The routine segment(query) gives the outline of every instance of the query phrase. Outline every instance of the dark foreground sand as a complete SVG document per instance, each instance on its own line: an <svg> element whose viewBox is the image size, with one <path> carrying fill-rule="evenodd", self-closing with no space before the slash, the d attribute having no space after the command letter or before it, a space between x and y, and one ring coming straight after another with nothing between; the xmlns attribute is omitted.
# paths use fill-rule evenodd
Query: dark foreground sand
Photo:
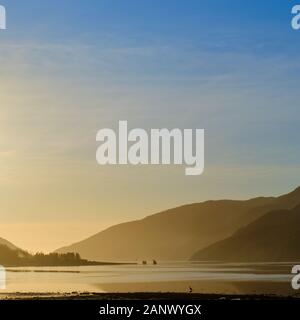
<svg viewBox="0 0 300 320"><path fill-rule="evenodd" d="M0 294L0 300L100 300L98 301L105 300L289 300L300 299L300 295L287 296L273 295L242 295L234 294L236 295L216 294L201 294L197 293L193 294L185 293L77 293L14 293Z"/></svg>

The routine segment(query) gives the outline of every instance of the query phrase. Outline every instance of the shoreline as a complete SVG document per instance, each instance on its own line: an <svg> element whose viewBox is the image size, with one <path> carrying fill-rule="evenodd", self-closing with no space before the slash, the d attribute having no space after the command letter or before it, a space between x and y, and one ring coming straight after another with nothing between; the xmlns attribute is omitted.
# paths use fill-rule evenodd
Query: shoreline
<svg viewBox="0 0 300 320"><path fill-rule="evenodd" d="M105 262L89 261L88 263L76 264L52 264L54 265L48 264L43 264L45 265L39 264L32 264L12 265L1 265L7 270L11 272L23 272L27 270L23 270L20 268L53 268L53 267L57 268L62 267L60 268L69 267L80 267L101 266L106 266L133 265L137 265L137 263L133 263L113 262ZM18 270L16 269L11 269L10 271L10 268L18 268ZM34 272L34 271L35 270L31 271Z"/></svg>

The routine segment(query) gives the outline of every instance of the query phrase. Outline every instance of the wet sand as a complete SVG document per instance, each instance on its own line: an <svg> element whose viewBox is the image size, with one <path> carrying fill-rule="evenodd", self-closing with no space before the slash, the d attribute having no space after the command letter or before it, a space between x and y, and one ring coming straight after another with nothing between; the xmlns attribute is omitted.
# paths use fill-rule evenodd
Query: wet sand
<svg viewBox="0 0 300 320"><path fill-rule="evenodd" d="M266 299L300 299L300 291L293 290L289 284L285 282L269 282L237 281L233 282L225 281L195 281L189 282L183 281L171 282L123 283L113 283L99 284L99 289L101 292L78 292L76 291L69 293L58 292L30 293L17 292L13 293L0 293L0 300L37 300L41 299L60 300L154 300L159 300L163 299L176 300L191 300L195 299L200 300L237 299L244 300L253 299L257 300ZM193 293L189 293L190 286L193 290Z"/></svg>
<svg viewBox="0 0 300 320"><path fill-rule="evenodd" d="M116 300L171 300L169 301L184 300L188 301L195 300L264 300L296 300L300 299L300 295L283 296L277 295L258 295L220 294L178 293L149 293L151 292L144 293L140 292L132 293L74 293L67 293L20 293L0 294L0 300L99 300L99 301Z"/></svg>
<svg viewBox="0 0 300 320"><path fill-rule="evenodd" d="M252 281L208 281L202 280L200 281L183 281L136 283L100 284L99 288L105 292L119 293L138 292L152 292L160 293L165 292L182 293L184 294L189 292L189 287L193 288L193 293L203 295L239 295L241 296L246 295L290 296L300 297L300 291L293 290L289 282L278 282L262 281L258 282Z"/></svg>

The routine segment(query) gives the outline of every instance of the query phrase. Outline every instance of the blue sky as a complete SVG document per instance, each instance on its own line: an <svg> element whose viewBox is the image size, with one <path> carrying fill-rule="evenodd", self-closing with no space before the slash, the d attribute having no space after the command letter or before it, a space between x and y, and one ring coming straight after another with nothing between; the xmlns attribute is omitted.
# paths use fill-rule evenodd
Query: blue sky
<svg viewBox="0 0 300 320"><path fill-rule="evenodd" d="M138 93L155 89L159 86L166 95L182 89L183 101L187 95L196 100L196 92L202 90L206 93L210 90L212 95L224 98L224 106L212 111L213 107L208 106L203 111L192 103L191 116L187 122L196 127L203 118L204 125L218 120L205 118L216 112L216 117L223 117L224 126L230 124L231 120L239 127L239 136L229 137L234 150L238 144L243 148L245 143L251 148L275 148L271 158L267 160L255 157L251 161L263 162L274 161L297 163L299 153L295 150L289 150L284 155L276 153L276 149L292 144L291 148L296 147L294 139L296 135L298 122L295 118L299 72L298 58L300 34L290 28L291 8L296 1L279 0L253 1L227 0L207 1L142 1L138 0L122 1L101 0L97 1L72 1L68 0L36 1L2 0L8 11L8 31L1 35L2 41L32 49L28 49L25 65L32 64L32 68L26 71L38 77L47 76L43 73L45 66L52 70L46 70L53 78L67 79L76 77L81 84L92 86L96 81L112 86L125 86ZM162 108L168 113L176 114L183 107L170 107L171 101ZM229 134L235 135L233 128L228 128ZM242 130L248 124L249 131ZM239 102L244 104L238 107ZM147 113L149 108L145 107Z"/></svg>
<svg viewBox="0 0 300 320"><path fill-rule="evenodd" d="M73 1L67 0L46 0L42 2L37 0L20 1L16 0L2 0L2 4L7 7L10 21L10 32L26 38L32 35L47 40L55 40L75 39L79 36L86 35L93 37L107 33L114 35L125 36L129 40L132 36L141 37L136 39L137 43L159 40L169 41L175 39L188 37L191 42L196 41L206 33L210 37L212 32L225 32L229 30L250 35L263 28L291 35L289 22L292 4L297 4L297 0L282 0L274 1L270 0L260 1L221 0L211 1L205 0L199 1L195 0L179 1L166 0L162 2L158 0L148 1L131 0L127 1L115 0L91 0L85 1L77 0Z"/></svg>
<svg viewBox="0 0 300 320"><path fill-rule="evenodd" d="M0 0L7 10L8 29L0 34L0 163L2 170L0 186L0 211L5 213L2 219L10 240L14 240L15 223L31 224L28 229L61 222L61 226L78 223L82 226L82 217L91 222L84 229L70 235L70 242L113 223L142 217L153 212L185 203L217 198L246 198L258 195L275 195L289 191L300 184L299 112L300 48L300 32L291 28L291 8L297 1L286 0L266 1L218 0L179 1L137 0L51 0ZM184 177L183 168L144 167L140 168L99 168L95 161L95 134L102 127L116 127L118 120L128 120L131 127L159 128L163 127L202 128L206 129L206 168L203 176L195 178ZM45 248L54 248L66 244L57 236L58 243L45 239ZM19 199L22 206L15 205L15 198ZM28 248L35 245L28 240Z"/></svg>

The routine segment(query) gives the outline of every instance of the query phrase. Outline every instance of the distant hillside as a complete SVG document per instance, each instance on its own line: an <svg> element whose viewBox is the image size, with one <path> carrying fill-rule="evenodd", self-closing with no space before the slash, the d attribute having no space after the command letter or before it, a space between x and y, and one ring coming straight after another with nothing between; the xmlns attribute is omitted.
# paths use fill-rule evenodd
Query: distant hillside
<svg viewBox="0 0 300 320"><path fill-rule="evenodd" d="M226 239L199 251L192 256L192 260L204 261L210 260L238 262L279 261L300 261L300 206L290 210L279 210L270 212L247 226L238 230L234 235Z"/></svg>
<svg viewBox="0 0 300 320"><path fill-rule="evenodd" d="M188 205L162 212L143 219L114 226L87 239L67 247L61 248L56 252L78 252L83 258L101 261L134 261L138 259L157 259L164 260L187 259L198 250L230 236L240 228L247 225L268 212L275 209L290 209L300 203L300 187L291 193L280 197L259 198L243 201L226 200L212 201Z"/></svg>
<svg viewBox="0 0 300 320"><path fill-rule="evenodd" d="M2 238L0 238L0 245L4 245L11 249L16 250L18 249L15 245L8 241Z"/></svg>

